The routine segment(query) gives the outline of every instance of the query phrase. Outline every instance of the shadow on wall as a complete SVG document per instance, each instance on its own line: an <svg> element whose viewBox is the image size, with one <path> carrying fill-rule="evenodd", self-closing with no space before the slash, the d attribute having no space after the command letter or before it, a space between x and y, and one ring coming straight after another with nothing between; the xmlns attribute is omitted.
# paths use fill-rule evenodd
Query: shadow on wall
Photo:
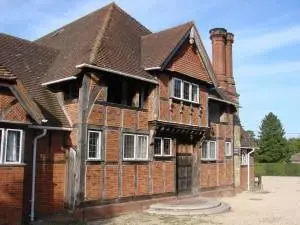
<svg viewBox="0 0 300 225"><path fill-rule="evenodd" d="M61 149L64 135L62 133L55 131L48 131L46 136L39 140L37 148L36 180L35 212L35 218L38 219L56 213L64 211L65 167L65 158L64 153ZM30 220L31 200L32 165L32 154L29 155L25 159L30 166L27 166L25 170L24 183L24 189L23 193L24 197L23 222L27 222ZM40 133L40 131L35 131L32 135L33 138ZM32 141L31 146L27 149L32 149Z"/></svg>
<svg viewBox="0 0 300 225"><path fill-rule="evenodd" d="M24 166L17 167L17 166L8 167L10 166L0 167L0 174L1 178L0 183L0 224L17 224L21 221L22 215L22 208L23 194L22 192L23 188L23 184Z"/></svg>

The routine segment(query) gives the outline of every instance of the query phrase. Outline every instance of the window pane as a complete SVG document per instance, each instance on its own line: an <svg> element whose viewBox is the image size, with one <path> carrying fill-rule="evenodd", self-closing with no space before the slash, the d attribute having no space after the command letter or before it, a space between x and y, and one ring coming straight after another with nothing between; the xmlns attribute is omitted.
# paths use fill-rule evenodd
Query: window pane
<svg viewBox="0 0 300 225"><path fill-rule="evenodd" d="M135 158L134 157L134 136L132 135L124 135L124 158L131 159Z"/></svg>
<svg viewBox="0 0 300 225"><path fill-rule="evenodd" d="M196 85L192 85L192 101L197 102L199 102L198 97L198 86Z"/></svg>
<svg viewBox="0 0 300 225"><path fill-rule="evenodd" d="M147 159L147 137L145 136L137 136L137 140L136 153L136 158L139 159Z"/></svg>
<svg viewBox="0 0 300 225"><path fill-rule="evenodd" d="M189 83L184 82L184 87L183 92L184 90L184 94L183 98L187 100L189 100L189 94L190 92L189 87L190 87Z"/></svg>
<svg viewBox="0 0 300 225"><path fill-rule="evenodd" d="M226 142L225 145L225 151L226 155L231 155L231 143L230 142Z"/></svg>
<svg viewBox="0 0 300 225"><path fill-rule="evenodd" d="M161 155L162 154L161 149L161 139L159 138L155 138L154 143L154 154L157 155Z"/></svg>
<svg viewBox="0 0 300 225"><path fill-rule="evenodd" d="M171 140L169 139L164 139L163 141L164 143L163 148L165 156L166 155L170 155L171 153Z"/></svg>
<svg viewBox="0 0 300 225"><path fill-rule="evenodd" d="M100 151L99 153L100 147L100 133L98 132L89 132L89 147L88 158L93 159L99 159L100 157Z"/></svg>
<svg viewBox="0 0 300 225"><path fill-rule="evenodd" d="M16 131L8 130L7 133L7 140L5 157L5 161L8 162L19 162L20 156L21 133L20 131Z"/></svg>
<svg viewBox="0 0 300 225"><path fill-rule="evenodd" d="M174 81L174 97L181 98L181 81L176 79Z"/></svg>
<svg viewBox="0 0 300 225"><path fill-rule="evenodd" d="M203 142L202 147L202 158L205 159L207 158L207 142Z"/></svg>
<svg viewBox="0 0 300 225"><path fill-rule="evenodd" d="M216 159L216 142L210 142L210 158L212 159Z"/></svg>

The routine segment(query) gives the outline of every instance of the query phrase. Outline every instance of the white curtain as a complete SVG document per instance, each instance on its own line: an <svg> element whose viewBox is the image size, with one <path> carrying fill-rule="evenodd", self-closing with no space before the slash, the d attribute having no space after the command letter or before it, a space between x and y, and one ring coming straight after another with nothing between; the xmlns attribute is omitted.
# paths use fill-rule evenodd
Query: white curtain
<svg viewBox="0 0 300 225"><path fill-rule="evenodd" d="M6 157L6 162L19 162L20 150L20 132L18 131L14 131L8 130L7 132Z"/></svg>

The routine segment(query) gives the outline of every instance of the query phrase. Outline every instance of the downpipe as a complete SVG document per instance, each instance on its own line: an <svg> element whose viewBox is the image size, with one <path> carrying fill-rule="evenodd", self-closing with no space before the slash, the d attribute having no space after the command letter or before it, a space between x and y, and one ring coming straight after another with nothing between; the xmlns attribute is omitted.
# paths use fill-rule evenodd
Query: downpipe
<svg viewBox="0 0 300 225"><path fill-rule="evenodd" d="M255 148L253 148L247 155L248 163L247 167L248 167L247 171L248 179L248 191L250 191L250 156L255 150Z"/></svg>
<svg viewBox="0 0 300 225"><path fill-rule="evenodd" d="M33 154L32 171L32 182L31 199L31 207L30 220L32 223L35 219L35 192L36 174L36 158L37 146L37 142L40 138L44 137L47 133L47 129L43 129L43 133L35 137L33 143Z"/></svg>

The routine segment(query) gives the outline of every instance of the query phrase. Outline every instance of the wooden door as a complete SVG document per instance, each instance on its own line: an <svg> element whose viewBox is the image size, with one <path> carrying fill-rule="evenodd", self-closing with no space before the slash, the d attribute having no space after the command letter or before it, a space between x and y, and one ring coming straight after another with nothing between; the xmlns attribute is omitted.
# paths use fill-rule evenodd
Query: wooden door
<svg viewBox="0 0 300 225"><path fill-rule="evenodd" d="M192 191L192 187L193 179L192 181L193 171L192 163L193 161L193 156L192 154L193 150L193 146L190 144L182 142L180 144L180 141L177 145L176 162L177 182L177 192L178 194L191 193Z"/></svg>

